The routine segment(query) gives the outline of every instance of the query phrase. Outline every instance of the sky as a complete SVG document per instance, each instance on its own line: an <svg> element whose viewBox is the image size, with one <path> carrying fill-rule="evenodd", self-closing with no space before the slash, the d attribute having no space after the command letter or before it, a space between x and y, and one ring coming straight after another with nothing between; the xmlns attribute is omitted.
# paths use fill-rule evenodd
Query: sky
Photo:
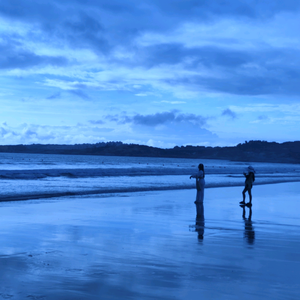
<svg viewBox="0 0 300 300"><path fill-rule="evenodd" d="M0 2L0 144L70 144L118 141L168 148L178 145L231 146L251 140L260 140L281 142L299 140L300 98L300 0L156 0L10 0Z"/></svg>

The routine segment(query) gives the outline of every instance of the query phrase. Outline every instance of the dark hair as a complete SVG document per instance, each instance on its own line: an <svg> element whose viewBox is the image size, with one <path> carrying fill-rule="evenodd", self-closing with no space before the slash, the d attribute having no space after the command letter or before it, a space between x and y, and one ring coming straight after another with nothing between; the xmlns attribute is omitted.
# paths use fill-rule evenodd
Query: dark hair
<svg viewBox="0 0 300 300"><path fill-rule="evenodd" d="M198 167L198 169L203 171L203 179L205 176L204 165L203 164L199 164Z"/></svg>

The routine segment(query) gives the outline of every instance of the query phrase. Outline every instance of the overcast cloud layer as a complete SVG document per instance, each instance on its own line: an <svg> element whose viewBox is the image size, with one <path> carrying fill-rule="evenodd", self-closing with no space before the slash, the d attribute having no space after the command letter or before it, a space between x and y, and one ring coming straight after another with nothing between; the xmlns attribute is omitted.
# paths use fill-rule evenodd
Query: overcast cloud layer
<svg viewBox="0 0 300 300"><path fill-rule="evenodd" d="M197 145L230 145L252 139L275 141L299 140L298 126L300 118L300 47L300 2L295 0L280 1L192 0L179 1L87 0L44 1L34 0L0 1L0 99L1 103L0 120L0 144L35 143L91 143L105 141L119 141L165 147L190 144Z"/></svg>

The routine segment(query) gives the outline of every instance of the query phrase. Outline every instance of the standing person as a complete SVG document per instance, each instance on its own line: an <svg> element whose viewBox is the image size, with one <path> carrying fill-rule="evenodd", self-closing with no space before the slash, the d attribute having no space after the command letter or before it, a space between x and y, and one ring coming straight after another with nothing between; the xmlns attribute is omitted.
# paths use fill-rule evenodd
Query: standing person
<svg viewBox="0 0 300 300"><path fill-rule="evenodd" d="M196 200L195 202L203 202L204 198L204 194L205 180L204 181L205 175L204 166L203 164L199 164L198 168L199 170L197 174L193 175L190 176L190 180L192 178L196 178L196 187L197 191Z"/></svg>
<svg viewBox="0 0 300 300"><path fill-rule="evenodd" d="M242 190L243 197L243 201L240 202L240 204L248 206L252 206L252 195L251 191L253 184L253 183L255 180L255 171L253 167L252 166L248 166L248 170L247 168L248 173L243 173L246 178L245 181L245 187L243 191ZM246 205L245 203L245 199L246 195L245 195L248 190L249 197L249 201Z"/></svg>

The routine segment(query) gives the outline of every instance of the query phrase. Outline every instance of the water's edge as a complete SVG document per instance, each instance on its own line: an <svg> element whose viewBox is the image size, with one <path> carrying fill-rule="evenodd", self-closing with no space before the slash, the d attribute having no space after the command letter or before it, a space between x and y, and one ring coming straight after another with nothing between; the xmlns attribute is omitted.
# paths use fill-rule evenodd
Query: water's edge
<svg viewBox="0 0 300 300"><path fill-rule="evenodd" d="M128 193L143 192L162 191L177 190L181 190L194 189L194 185L190 186L182 185L176 185L178 186L158 187L145 187L123 188L111 188L101 189L76 191L72 192L68 191L69 192L45 193L37 193L17 194L13 196L0 197L0 202L19 201L33 200L42 199L57 198L62 197L83 196L94 195L100 195L103 197L111 197L117 194ZM244 186L244 183L219 183L217 184L207 184L205 189L214 188L233 187ZM285 180L281 179L263 182L256 183L255 185L266 185L283 183L294 182L300 182L300 178L296 179L290 179L286 178Z"/></svg>

